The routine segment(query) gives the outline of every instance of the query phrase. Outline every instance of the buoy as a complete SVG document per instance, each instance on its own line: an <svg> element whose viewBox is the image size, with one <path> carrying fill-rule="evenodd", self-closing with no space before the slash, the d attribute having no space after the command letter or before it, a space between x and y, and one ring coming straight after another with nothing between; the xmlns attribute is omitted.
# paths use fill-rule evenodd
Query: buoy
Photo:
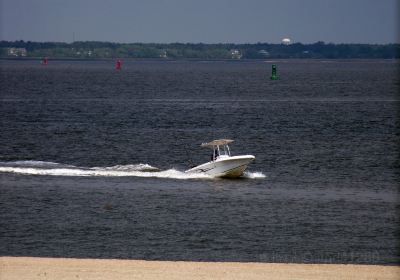
<svg viewBox="0 0 400 280"><path fill-rule="evenodd" d="M116 70L122 70L122 64L121 60L117 60L116 65Z"/></svg>
<svg viewBox="0 0 400 280"><path fill-rule="evenodd" d="M272 67L272 73L270 79L273 80L278 80L277 73L277 68L275 64L273 64Z"/></svg>
<svg viewBox="0 0 400 280"><path fill-rule="evenodd" d="M42 65L48 65L48 58L46 57L45 56L42 60Z"/></svg>

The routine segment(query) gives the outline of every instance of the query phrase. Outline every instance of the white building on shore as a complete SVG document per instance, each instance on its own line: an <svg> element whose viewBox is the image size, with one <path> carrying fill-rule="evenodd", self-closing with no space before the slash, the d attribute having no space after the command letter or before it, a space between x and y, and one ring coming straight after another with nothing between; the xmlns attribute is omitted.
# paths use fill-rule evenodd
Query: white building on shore
<svg viewBox="0 0 400 280"><path fill-rule="evenodd" d="M27 55L27 50L24 48L8 48L7 50L7 54L8 56L21 57L26 57Z"/></svg>

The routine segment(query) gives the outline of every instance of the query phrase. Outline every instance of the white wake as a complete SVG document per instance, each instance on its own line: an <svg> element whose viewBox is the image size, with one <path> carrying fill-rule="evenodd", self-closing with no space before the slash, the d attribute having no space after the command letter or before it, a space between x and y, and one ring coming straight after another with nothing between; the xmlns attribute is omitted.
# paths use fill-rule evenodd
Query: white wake
<svg viewBox="0 0 400 280"><path fill-rule="evenodd" d="M261 179L266 178L266 174L265 176L262 172L253 172L245 171L243 175L244 178L253 179Z"/></svg>
<svg viewBox="0 0 400 280"><path fill-rule="evenodd" d="M161 170L148 164L140 164L118 165L107 167L80 167L52 162L38 161L15 161L11 162L0 162L0 172L15 173L15 174L34 175L61 176L84 176L88 177L92 176L115 177L145 177L179 179L213 179L213 177L205 174L189 174L175 169ZM246 172L243 177L251 179L262 178L266 176L259 172Z"/></svg>

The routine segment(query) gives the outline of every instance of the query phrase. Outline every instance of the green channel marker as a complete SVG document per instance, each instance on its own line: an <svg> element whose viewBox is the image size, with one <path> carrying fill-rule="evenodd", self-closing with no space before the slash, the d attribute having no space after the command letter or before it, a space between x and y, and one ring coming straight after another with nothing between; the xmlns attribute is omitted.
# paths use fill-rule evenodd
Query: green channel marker
<svg viewBox="0 0 400 280"><path fill-rule="evenodd" d="M277 73L277 68L275 64L273 64L272 67L272 73L270 79L273 80L278 80Z"/></svg>

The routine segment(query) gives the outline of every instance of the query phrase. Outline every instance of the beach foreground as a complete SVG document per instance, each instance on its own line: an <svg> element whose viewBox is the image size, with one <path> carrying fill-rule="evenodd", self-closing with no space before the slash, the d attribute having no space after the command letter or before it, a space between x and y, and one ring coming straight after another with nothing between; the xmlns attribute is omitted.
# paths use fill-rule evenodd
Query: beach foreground
<svg viewBox="0 0 400 280"><path fill-rule="evenodd" d="M220 262L183 262L161 261L124 260L106 259L78 259L56 258L14 257L0 257L0 280L23 279L139 279L211 279L280 279L358 279L399 279L400 273L400 266L357 265L317 264L246 263Z"/></svg>

